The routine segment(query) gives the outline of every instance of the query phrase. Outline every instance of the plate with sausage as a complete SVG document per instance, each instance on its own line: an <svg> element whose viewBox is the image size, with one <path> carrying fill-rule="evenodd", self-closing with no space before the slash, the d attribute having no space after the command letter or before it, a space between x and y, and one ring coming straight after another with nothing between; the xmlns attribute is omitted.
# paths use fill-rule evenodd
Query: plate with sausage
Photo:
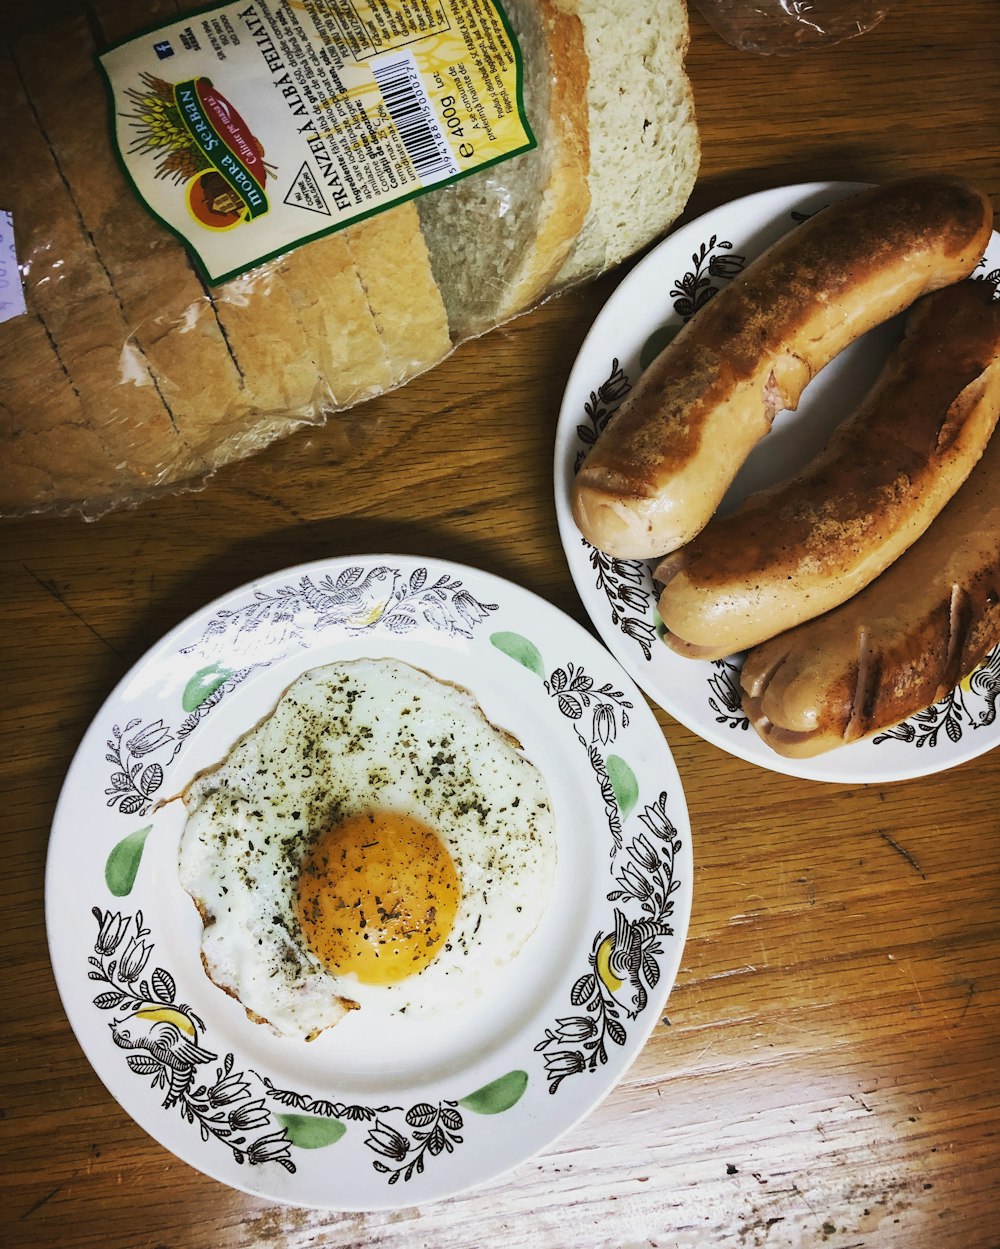
<svg viewBox="0 0 1000 1249"><path fill-rule="evenodd" d="M1000 744L1000 429L1000 242L987 196L957 177L929 175L874 185L821 181L766 190L718 207L674 232L631 271L599 314L571 371L561 409L555 449L555 499L561 539L575 585L602 639L630 675L659 706L700 736L738 757L788 775L845 783L896 781L942 771Z"/></svg>

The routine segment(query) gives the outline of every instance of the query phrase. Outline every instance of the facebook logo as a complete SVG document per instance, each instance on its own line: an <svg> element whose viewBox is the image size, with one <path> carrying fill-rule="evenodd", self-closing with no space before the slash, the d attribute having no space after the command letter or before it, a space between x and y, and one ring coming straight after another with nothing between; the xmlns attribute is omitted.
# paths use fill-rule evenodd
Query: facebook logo
<svg viewBox="0 0 1000 1249"><path fill-rule="evenodd" d="M164 40L154 44L153 47L158 59L163 60L168 58L174 55L174 50L169 41Z"/></svg>

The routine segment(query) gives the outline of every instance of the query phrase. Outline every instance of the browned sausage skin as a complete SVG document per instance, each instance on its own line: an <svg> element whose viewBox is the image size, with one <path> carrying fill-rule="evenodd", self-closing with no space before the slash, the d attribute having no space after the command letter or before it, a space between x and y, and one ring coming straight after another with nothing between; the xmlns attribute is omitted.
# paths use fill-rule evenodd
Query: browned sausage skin
<svg viewBox="0 0 1000 1249"><path fill-rule="evenodd" d="M877 733L936 702L979 664L1000 640L1000 434L995 432L974 471L924 535L865 590L838 608L750 650L742 669L743 707L755 730L774 751L789 757L809 757Z"/></svg>
<svg viewBox="0 0 1000 1249"><path fill-rule="evenodd" d="M709 519L751 449L769 429L778 410L795 407L809 379L862 333L902 311L920 296L968 276L983 256L992 229L992 205L983 193L957 177L927 175L883 184L831 205L772 246L698 312L649 367L604 430L578 473L572 492L573 515L584 536L599 549L624 558L654 558L672 552L695 535Z"/></svg>
<svg viewBox="0 0 1000 1249"><path fill-rule="evenodd" d="M909 313L904 339L886 362L876 382L856 411L839 426L823 451L796 476L750 496L729 515L713 518L692 541L665 559L653 574L663 585L658 608L667 631L663 640L682 656L715 659L744 650L837 606L864 588L922 534L970 473L990 438L1000 412L1000 306L988 281L969 279L921 298Z"/></svg>

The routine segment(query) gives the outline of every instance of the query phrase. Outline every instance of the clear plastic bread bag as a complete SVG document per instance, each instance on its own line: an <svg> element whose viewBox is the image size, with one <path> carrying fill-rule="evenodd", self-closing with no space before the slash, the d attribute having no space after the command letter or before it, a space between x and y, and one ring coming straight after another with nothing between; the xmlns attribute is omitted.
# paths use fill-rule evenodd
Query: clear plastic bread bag
<svg viewBox="0 0 1000 1249"><path fill-rule="evenodd" d="M364 429L364 404L436 366L458 345L617 265L664 234L684 207L697 173L699 149L691 89L684 70L688 14L683 0L637 0L625 29L602 3L566 5L560 0L384 0L366 5L353 0L215 0L67 0L56 19L43 15L0 50L0 413L0 518L48 511L94 517L159 493L203 484L214 471L307 424L351 410L351 429Z"/></svg>
<svg viewBox="0 0 1000 1249"><path fill-rule="evenodd" d="M763 55L787 55L837 43L867 32L881 22L888 12L888 5L880 0L693 0L694 6L724 40L738 49Z"/></svg>

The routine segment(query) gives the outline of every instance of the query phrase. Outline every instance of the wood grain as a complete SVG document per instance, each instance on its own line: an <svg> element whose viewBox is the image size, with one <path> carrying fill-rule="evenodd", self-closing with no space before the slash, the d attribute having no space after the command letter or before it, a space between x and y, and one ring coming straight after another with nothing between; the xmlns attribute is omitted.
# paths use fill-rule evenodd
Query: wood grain
<svg viewBox="0 0 1000 1249"><path fill-rule="evenodd" d="M552 503L551 456L558 406L569 369L591 321L624 274L620 269L463 348L411 385L221 472L201 490L158 500L95 522L40 518L4 524L1 650L5 705L0 753L3 905L0 1244L138 1249L477 1246L496 1236L510 1249L740 1246L917 1249L995 1249L1000 1191L1000 1093L995 1040L1000 1029L1000 789L997 751L949 772L895 785L823 785L766 772L725 754L657 711L684 781L693 828L696 903L680 974L661 1022L625 1079L588 1119L509 1176L463 1197L386 1214L348 1215L284 1207L228 1189L177 1160L130 1121L90 1069L63 1014L48 964L43 917L45 846L62 780L82 733L116 682L164 632L212 598L257 576L310 559L379 550L461 560L519 582L586 624L560 549ZM952 170L979 182L1000 207L1000 42L994 0L909 0L865 37L795 58L759 58L731 50L693 13L690 61L703 143L702 173L683 220L736 196L783 183L833 178L875 179L922 169ZM0 8L24 23L24 7Z"/></svg>

